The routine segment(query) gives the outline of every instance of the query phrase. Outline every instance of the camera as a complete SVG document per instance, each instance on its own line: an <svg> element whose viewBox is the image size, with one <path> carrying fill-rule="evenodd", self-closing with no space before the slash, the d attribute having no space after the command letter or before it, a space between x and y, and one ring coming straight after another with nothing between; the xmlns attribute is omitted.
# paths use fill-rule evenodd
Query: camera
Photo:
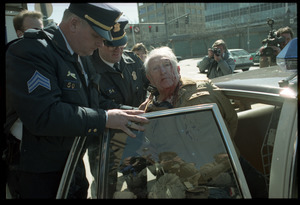
<svg viewBox="0 0 300 205"><path fill-rule="evenodd" d="M211 48L212 52L217 56L220 56L221 52L220 48Z"/></svg>
<svg viewBox="0 0 300 205"><path fill-rule="evenodd" d="M274 57L275 59L274 50L269 46L274 46L279 47L279 43L281 43L285 41L285 38L283 36L279 37L278 38L274 29L273 31L273 28L274 20L269 18L267 20L267 24L270 26L271 30L269 31L268 38L267 38L262 41L263 46L263 50L262 48L260 56L265 56Z"/></svg>

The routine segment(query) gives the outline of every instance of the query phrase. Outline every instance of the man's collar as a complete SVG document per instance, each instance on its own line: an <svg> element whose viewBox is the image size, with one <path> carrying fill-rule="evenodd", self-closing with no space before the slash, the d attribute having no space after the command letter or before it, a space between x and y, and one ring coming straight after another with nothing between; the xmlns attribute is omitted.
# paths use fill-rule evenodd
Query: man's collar
<svg viewBox="0 0 300 205"><path fill-rule="evenodd" d="M58 25L58 30L61 32L62 36L65 41L67 48L69 51L72 56L74 53L74 52L68 42L66 38L65 37L65 36L59 26Z"/></svg>
<svg viewBox="0 0 300 205"><path fill-rule="evenodd" d="M105 60L98 54L101 59L104 63L108 65L114 69L116 69L112 66L114 66L114 63L111 63Z"/></svg>

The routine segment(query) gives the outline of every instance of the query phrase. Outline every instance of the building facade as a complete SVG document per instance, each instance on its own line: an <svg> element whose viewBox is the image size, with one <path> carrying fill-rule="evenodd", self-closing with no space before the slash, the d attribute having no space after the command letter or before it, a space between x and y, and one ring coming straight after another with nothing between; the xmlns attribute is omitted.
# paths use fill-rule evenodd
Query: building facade
<svg viewBox="0 0 300 205"><path fill-rule="evenodd" d="M139 15L139 24L131 25L127 28L129 38L128 47L131 47L134 43L143 42L148 48L166 45L172 48L177 55L186 58L203 56L207 54L207 49L218 39L223 39L227 44L228 48L242 48L250 52L256 51L261 45L262 40L267 38L270 28L267 24L267 18L274 19L273 29L277 30L279 27L290 26L297 37L297 3L194 3L137 3Z"/></svg>

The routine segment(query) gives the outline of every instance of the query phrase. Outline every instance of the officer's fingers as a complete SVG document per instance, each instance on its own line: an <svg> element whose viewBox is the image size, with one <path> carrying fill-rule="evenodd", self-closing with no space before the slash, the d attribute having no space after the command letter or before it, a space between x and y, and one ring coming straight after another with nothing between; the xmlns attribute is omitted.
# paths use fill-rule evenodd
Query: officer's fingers
<svg viewBox="0 0 300 205"><path fill-rule="evenodd" d="M132 121L130 125L131 126L127 125L128 128L134 129L139 131L143 131L146 129L144 127L133 122Z"/></svg>
<svg viewBox="0 0 300 205"><path fill-rule="evenodd" d="M136 136L128 127L126 127L122 129L127 135L133 138L137 137Z"/></svg>
<svg viewBox="0 0 300 205"><path fill-rule="evenodd" d="M123 131L131 137L135 138L137 136L130 130L132 129L140 131L144 131L145 129L144 127L137 124L131 121L129 121L125 127L125 128L122 129Z"/></svg>
<svg viewBox="0 0 300 205"><path fill-rule="evenodd" d="M150 122L149 121L146 117L135 115L129 115L128 114L127 119L133 122L145 124Z"/></svg>
<svg viewBox="0 0 300 205"><path fill-rule="evenodd" d="M142 114L145 112L142 110L121 110L130 115L137 115Z"/></svg>

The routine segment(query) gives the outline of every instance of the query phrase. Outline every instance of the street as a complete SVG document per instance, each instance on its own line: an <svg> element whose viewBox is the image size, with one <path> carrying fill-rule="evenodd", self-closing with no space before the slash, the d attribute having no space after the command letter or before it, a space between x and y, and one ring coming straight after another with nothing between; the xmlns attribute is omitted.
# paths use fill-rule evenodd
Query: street
<svg viewBox="0 0 300 205"><path fill-rule="evenodd" d="M207 73L201 73L200 74L199 69L197 66L197 62L201 60L201 58L191 58L193 59L188 59L179 61L179 63L178 63L180 67L180 72L183 77L187 77L192 79L195 80L202 80L207 79L206 74ZM251 66L249 70L254 70L259 68L259 66L257 65ZM235 73L242 72L244 72L241 70L236 70Z"/></svg>

